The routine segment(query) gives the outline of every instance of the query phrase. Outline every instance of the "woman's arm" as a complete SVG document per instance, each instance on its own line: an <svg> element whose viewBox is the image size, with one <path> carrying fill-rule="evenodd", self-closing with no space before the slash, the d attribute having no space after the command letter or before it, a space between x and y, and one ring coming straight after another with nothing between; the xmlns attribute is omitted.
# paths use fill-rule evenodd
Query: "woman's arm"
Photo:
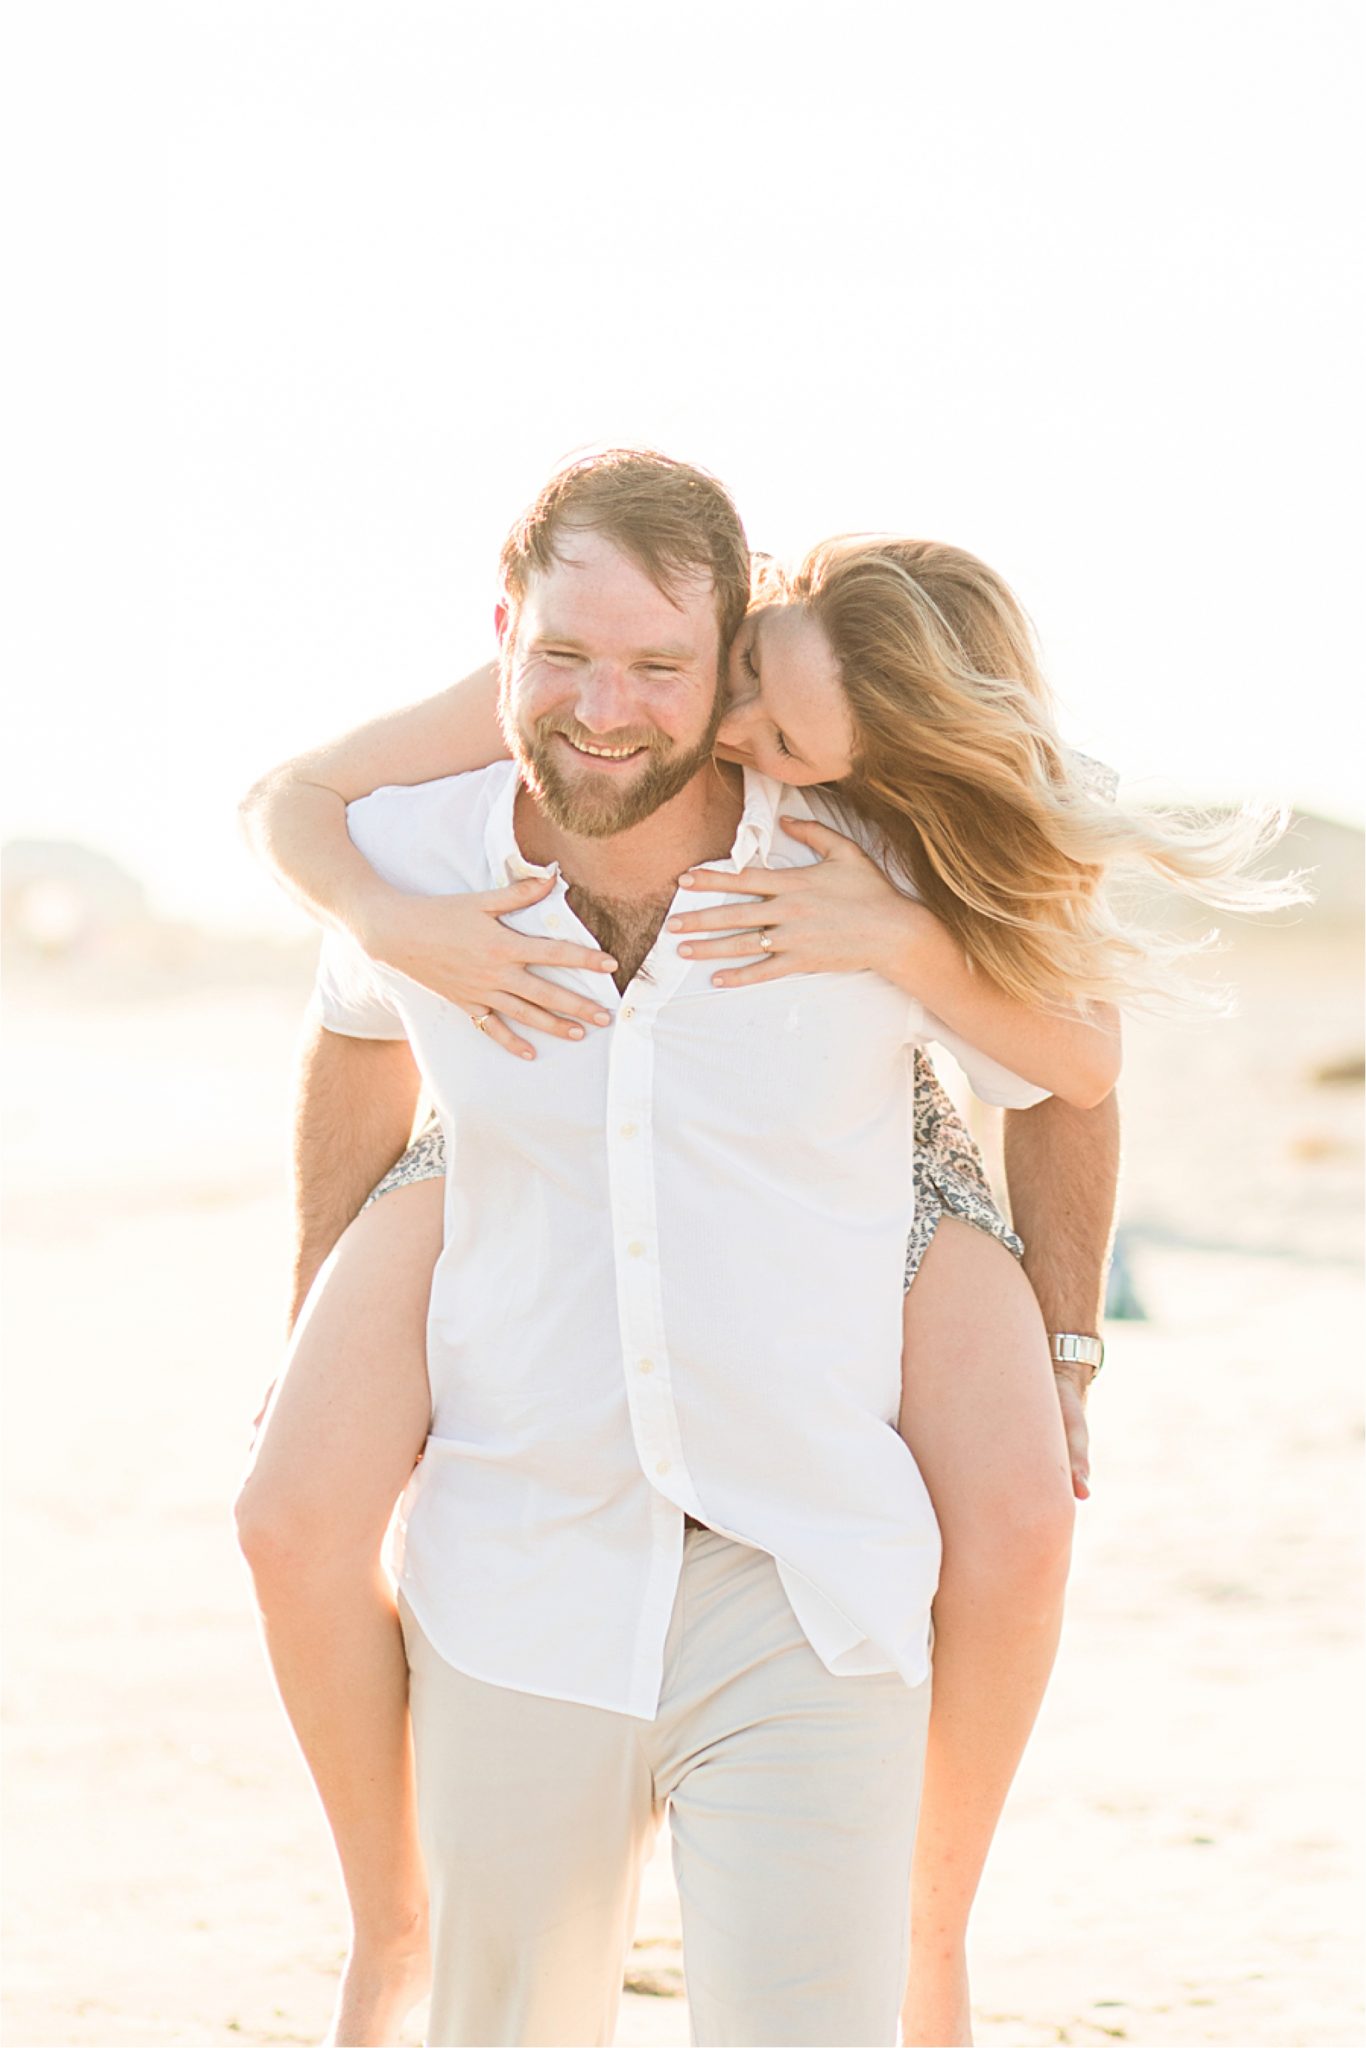
<svg viewBox="0 0 1366 2048"><path fill-rule="evenodd" d="M1096 1005L1088 1015L1065 1016L1032 1007L1006 994L984 974L973 970L953 935L923 905L901 898L906 913L888 915L884 963L878 972L916 997L959 1038L1076 1109L1089 1110L1105 1100L1118 1080L1121 1061L1120 1013L1111 1005Z"/></svg>
<svg viewBox="0 0 1366 2048"><path fill-rule="evenodd" d="M321 922L347 931L367 946L367 935L382 929L400 894L381 880L350 841L345 822L346 805L383 786L418 783L490 765L507 754L497 719L497 668L491 663L437 696L373 720L325 746L301 754L266 774L248 793L239 810L249 843L294 899Z"/></svg>
<svg viewBox="0 0 1366 2048"><path fill-rule="evenodd" d="M683 886L754 894L760 901L743 915L748 928L733 938L688 944L680 949L692 957L754 958L757 930L772 941L768 957L750 966L720 971L713 979L722 987L775 979L792 972L874 971L922 1002L955 1034L1010 1070L1076 1108L1090 1108L1110 1094L1119 1073L1120 1042L1117 1012L1099 1006L1092 1017L1062 1016L1037 1009L1008 996L984 975L973 972L950 933L923 905L901 894L853 841L815 821L782 819L784 829L823 856L817 865L786 869L748 869L737 875L702 869L680 879ZM734 904L669 920L671 930L693 934L735 927L737 915Z"/></svg>
<svg viewBox="0 0 1366 2048"><path fill-rule="evenodd" d="M552 967L612 972L616 961L589 947L528 937L502 921L507 914L534 904L554 886L553 878L526 880L496 891L447 897L408 895L382 880L352 843L346 824L346 805L382 786L418 783L489 765L507 754L496 716L497 670L492 664L433 698L378 719L321 748L302 754L261 778L241 804L241 817L249 842L290 894L319 922L348 933L369 954L476 1015L494 1012L482 1029L504 1049L532 1059L535 1050L511 1029L509 1020L563 1037L581 1038L588 1024L609 1025L610 1013L535 970Z"/></svg>

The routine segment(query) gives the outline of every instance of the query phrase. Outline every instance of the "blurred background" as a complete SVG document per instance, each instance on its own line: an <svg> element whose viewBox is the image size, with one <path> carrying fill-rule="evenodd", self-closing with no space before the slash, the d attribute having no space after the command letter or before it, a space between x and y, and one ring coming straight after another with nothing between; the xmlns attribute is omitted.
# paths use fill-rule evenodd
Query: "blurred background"
<svg viewBox="0 0 1366 2048"><path fill-rule="evenodd" d="M3 796L6 999L8 2038L14 2043L313 2041L324 2026L343 1928L325 1830L268 1684L227 1514L257 1395L275 1366L283 1305L289 1068L314 940L241 849L233 809L249 782L284 755L458 676L489 653L496 550L510 519L563 455L597 441L648 440L725 478L757 546L785 554L835 530L887 528L962 542L1008 575L1035 619L1071 740L1119 768L1133 797L1284 800L1297 813L1286 859L1317 870L1315 908L1224 932L1240 1011L1226 1024L1133 1024L1126 1070L1122 1261L1064 1656L982 1892L974 1964L979 2041L1330 2044L1358 2041L1361 1173L1363 689L1344 596L1360 555L1351 435L1360 316L1348 235L1359 61L1350 6L870 0L655 4L185 0L167 10L54 1L12 23L3 128L16 207L11 443L20 480ZM653 1869L620 2039L686 2041L673 1902L664 1864Z"/></svg>

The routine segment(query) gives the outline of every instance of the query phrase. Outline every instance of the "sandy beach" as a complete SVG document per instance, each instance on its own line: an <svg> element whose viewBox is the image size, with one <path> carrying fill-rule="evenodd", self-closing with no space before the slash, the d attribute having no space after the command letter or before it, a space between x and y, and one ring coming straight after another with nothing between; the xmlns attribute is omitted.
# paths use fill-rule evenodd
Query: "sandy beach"
<svg viewBox="0 0 1366 2048"><path fill-rule="evenodd" d="M1360 2040L1360 1332L1361 1044L1359 943L1310 921L1296 931L1258 934L1239 951L1242 1014L1220 1026L1133 1028L1126 1073L1125 1245L1147 1320L1111 1325L1111 1360L1092 1400L1096 1493L1081 1515L1068 1629L1055 1682L1002 1829L975 1920L974 1983L978 2039L986 2045L1227 2043L1237 2048L1343 2048ZM255 1403L278 1349L286 1233L284 1122L307 959L284 950L268 972L68 965L12 973L8 1028L6 1567L7 2041L15 2048L54 2044L298 2043L320 2038L342 1949L341 1898L325 1828L267 1676L228 1513ZM618 2041L687 2041L675 1901L663 1842L651 1868Z"/></svg>

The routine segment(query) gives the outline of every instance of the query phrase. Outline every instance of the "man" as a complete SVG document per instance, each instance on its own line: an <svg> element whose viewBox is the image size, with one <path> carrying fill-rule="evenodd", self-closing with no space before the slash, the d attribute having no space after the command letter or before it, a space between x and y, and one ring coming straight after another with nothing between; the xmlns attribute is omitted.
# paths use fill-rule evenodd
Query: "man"
<svg viewBox="0 0 1366 2048"><path fill-rule="evenodd" d="M938 1534L919 1473L894 1428L900 1392L900 1275L910 1204L907 1046L920 1031L906 998L873 976L822 976L718 994L662 927L685 870L811 859L777 820L813 815L804 794L713 765L723 654L748 595L743 538L725 495L708 479L652 456L609 457L556 478L505 549L501 712L514 764L420 789L382 791L351 808L352 837L388 881L418 891L480 890L555 869L556 889L519 920L549 936L591 933L617 960L611 1025L575 1048L553 1040L531 1068L508 1060L447 1003L329 939L320 983L329 1091L342 1105L374 1067L347 1044L368 1037L412 1044L447 1129L447 1222L429 1329L433 1432L406 1501L402 1579L423 1829L433 1908L435 2041L610 2040L641 1860L663 1805L671 1805L694 2030L704 2041L892 2041L905 1966L905 1909L928 1705L928 1615L938 1567ZM310 1211L340 1216L394 1146L377 1122L371 1158L343 1113L308 1161ZM958 1045L963 1065L992 1099L1032 1104L1039 1093ZM395 1128L413 1101L390 1090Z"/></svg>

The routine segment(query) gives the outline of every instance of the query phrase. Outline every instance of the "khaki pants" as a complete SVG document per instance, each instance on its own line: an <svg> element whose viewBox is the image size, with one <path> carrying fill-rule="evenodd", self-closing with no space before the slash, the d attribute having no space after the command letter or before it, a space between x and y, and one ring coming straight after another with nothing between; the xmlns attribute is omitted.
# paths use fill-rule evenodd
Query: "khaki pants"
<svg viewBox="0 0 1366 2048"><path fill-rule="evenodd" d="M798 1628L770 1557L703 1530L690 1530L667 1647L663 1695L655 1722L493 1686L458 1673L435 1652L405 1607L422 1836L431 1889L434 1983L429 2040L438 2047L611 2043L643 1863L667 1805L682 1912L685 1972L695 2042L740 2047L894 2043L906 1968L909 1877L929 1708L929 1683L911 1691L898 1676L831 1677Z"/></svg>

